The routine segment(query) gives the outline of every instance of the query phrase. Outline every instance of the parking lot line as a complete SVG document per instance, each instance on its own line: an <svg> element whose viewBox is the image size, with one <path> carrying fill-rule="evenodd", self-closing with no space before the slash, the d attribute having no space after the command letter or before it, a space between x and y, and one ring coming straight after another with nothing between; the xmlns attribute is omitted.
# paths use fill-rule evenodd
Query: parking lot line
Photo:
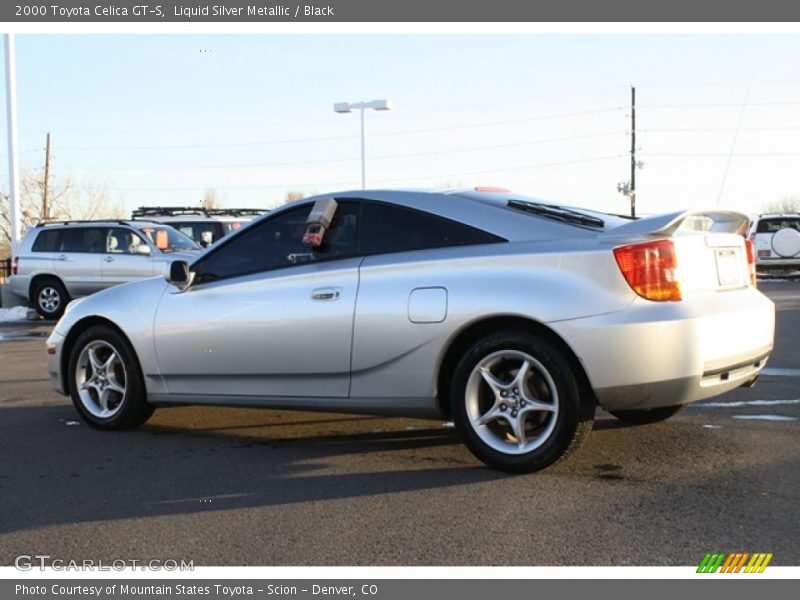
<svg viewBox="0 0 800 600"><path fill-rule="evenodd" d="M784 377L800 377L800 369L792 368L764 368L761 372L761 376Z"/></svg>
<svg viewBox="0 0 800 600"><path fill-rule="evenodd" d="M800 399L790 399L786 400L758 400L744 401L722 402L697 402L690 405L690 407L699 408L732 408L748 406L771 406L794 405L800 404Z"/></svg>

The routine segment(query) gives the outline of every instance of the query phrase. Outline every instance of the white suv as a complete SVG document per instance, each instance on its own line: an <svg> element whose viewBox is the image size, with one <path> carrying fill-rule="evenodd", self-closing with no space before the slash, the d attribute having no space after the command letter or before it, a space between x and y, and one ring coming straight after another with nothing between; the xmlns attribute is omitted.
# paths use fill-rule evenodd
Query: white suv
<svg viewBox="0 0 800 600"><path fill-rule="evenodd" d="M755 253L757 272L767 274L786 275L800 271L800 213L786 213L782 214L763 214L752 220L749 234Z"/></svg>

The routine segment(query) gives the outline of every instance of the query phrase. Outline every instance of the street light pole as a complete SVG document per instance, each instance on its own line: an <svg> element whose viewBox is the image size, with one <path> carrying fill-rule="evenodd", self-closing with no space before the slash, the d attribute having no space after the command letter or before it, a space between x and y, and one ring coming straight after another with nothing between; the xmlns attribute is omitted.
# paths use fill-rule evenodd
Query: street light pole
<svg viewBox="0 0 800 600"><path fill-rule="evenodd" d="M5 43L6 90L7 98L7 120L9 175L9 199L10 207L9 214L11 228L10 232L12 255L15 256L21 235L21 217L19 193L20 189L19 182L18 143L17 133L16 100L15 51L13 34L5 34Z"/></svg>
<svg viewBox="0 0 800 600"><path fill-rule="evenodd" d="M368 102L363 101L354 103L342 102L334 103L334 111L341 114L345 113L349 113L356 109L360 110L360 126L361 148L361 181L362 189L366 189L366 147L365 124L365 110L369 108L376 110L391 110L391 103L387 100L375 100Z"/></svg>
<svg viewBox="0 0 800 600"><path fill-rule="evenodd" d="M365 107L362 105L360 109L361 153L361 184L362 190L366 188L366 152L365 119Z"/></svg>

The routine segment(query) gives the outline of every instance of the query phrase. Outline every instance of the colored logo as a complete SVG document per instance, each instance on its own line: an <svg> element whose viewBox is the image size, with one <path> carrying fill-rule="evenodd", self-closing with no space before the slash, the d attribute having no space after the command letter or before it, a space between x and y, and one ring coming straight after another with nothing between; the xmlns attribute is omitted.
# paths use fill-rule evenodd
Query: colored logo
<svg viewBox="0 0 800 600"><path fill-rule="evenodd" d="M773 556L773 553L715 553L713 554L707 553L697 569L696 573L737 573L741 572L746 573L763 573Z"/></svg>

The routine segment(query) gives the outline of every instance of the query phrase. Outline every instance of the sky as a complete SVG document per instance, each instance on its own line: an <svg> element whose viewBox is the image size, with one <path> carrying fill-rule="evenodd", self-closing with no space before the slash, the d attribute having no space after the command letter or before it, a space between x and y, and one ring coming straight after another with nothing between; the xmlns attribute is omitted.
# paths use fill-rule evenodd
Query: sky
<svg viewBox="0 0 800 600"><path fill-rule="evenodd" d="M360 188L359 114L335 114L333 102L389 99L394 110L366 113L367 188L498 186L556 202L618 213L629 212L629 199L617 191L618 183L630 180L630 87L636 87L637 188L638 214L717 206L758 214L766 203L800 191L800 35L714 34L443 34L343 35L42 34L16 35L18 127L22 169L42 169L46 133L52 133L53 176L104 189L128 211L140 205L195 205L212 189L224 207L272 207L281 204L290 189L310 193ZM7 148L0 148L0 188L8 190ZM5 118L0 129L6 140Z"/></svg>

